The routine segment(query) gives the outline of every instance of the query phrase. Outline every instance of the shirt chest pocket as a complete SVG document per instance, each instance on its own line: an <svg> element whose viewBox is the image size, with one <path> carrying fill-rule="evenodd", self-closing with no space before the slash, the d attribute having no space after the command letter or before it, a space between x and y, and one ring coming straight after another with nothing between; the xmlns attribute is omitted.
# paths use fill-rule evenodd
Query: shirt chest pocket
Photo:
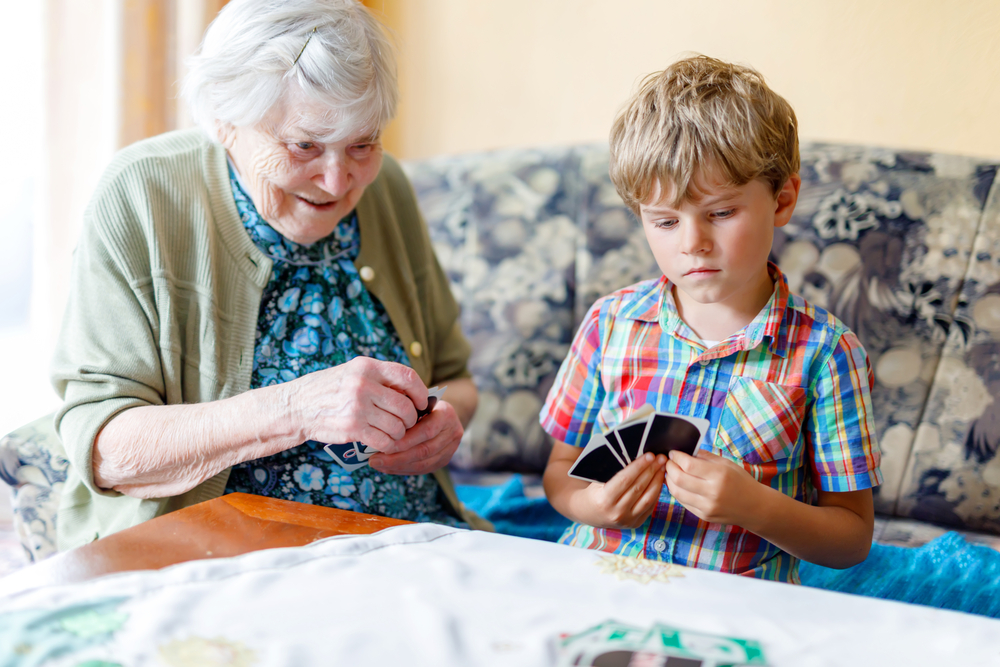
<svg viewBox="0 0 1000 667"><path fill-rule="evenodd" d="M745 377L734 377L731 382L716 437L716 444L723 452L752 465L760 465L793 457L805 416L807 400L806 388L763 381Z"/></svg>

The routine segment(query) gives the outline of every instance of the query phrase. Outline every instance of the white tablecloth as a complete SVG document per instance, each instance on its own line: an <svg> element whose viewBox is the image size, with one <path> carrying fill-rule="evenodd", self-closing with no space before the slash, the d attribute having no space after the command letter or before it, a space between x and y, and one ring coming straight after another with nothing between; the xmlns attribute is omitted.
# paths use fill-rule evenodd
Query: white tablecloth
<svg viewBox="0 0 1000 667"><path fill-rule="evenodd" d="M640 627L660 623L692 631L757 640L773 667L843 666L1000 665L1000 620L701 571L645 563L539 541L420 524L393 528L371 536L341 536L299 548L262 551L235 558L185 563L159 571L117 574L84 583L38 589L0 600L0 665L79 665L93 659L121 665L455 665L554 665L559 635L579 633L609 618ZM55 659L38 661L46 653Z"/></svg>

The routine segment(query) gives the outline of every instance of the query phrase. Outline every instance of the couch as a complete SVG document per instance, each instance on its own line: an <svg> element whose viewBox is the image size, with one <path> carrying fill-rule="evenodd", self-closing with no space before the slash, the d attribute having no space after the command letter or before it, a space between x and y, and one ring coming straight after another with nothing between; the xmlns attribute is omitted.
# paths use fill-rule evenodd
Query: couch
<svg viewBox="0 0 1000 667"><path fill-rule="evenodd" d="M807 144L802 147L802 191L792 223L777 232L772 255L788 277L791 289L833 312L857 332L870 357L876 377L873 399L882 453L883 485L876 490L877 539L915 545L952 527L970 539L1000 548L1000 456L1000 333L1000 190L997 161L839 144ZM452 463L464 480L497 472L540 473L551 445L538 423L538 413L582 316L598 296L659 273L636 221L618 197L608 177L608 151L604 144L509 150L430 159L405 165L430 228L435 248L462 308L462 323L474 349L470 365L481 392L479 409ZM52 436L51 417L38 420L0 440L0 477L14 488L14 518L22 542L35 561L54 552L54 513L67 462L44 445Z"/></svg>
<svg viewBox="0 0 1000 667"><path fill-rule="evenodd" d="M996 161L838 144L807 144L802 147L802 191L792 222L777 232L771 256L788 276L791 289L833 312L857 332L870 357L876 377L873 400L882 452L883 485L874 492L880 534L897 543L919 543L949 527L959 529L970 539L1000 546L1000 401L1000 332L1000 192ZM608 150L603 144L562 148L524 149L433 159L407 165L438 253L463 308L463 326L475 349L470 363L481 392L480 407L452 464L462 469L540 472L551 447L536 418L578 324L596 297L659 273L637 222L618 197L608 176Z"/></svg>

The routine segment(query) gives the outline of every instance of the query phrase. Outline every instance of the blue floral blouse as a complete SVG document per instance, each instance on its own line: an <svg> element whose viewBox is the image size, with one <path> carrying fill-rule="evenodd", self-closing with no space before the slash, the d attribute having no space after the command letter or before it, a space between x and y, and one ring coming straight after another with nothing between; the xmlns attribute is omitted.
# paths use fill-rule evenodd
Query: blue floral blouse
<svg viewBox="0 0 1000 667"><path fill-rule="evenodd" d="M299 245L281 236L260 216L230 165L231 188L242 222L258 248L273 261L272 275L262 295L257 327L251 389L281 383L363 356L409 365L409 358L383 306L363 285L354 264L361 246L356 212L341 220L331 235L311 245ZM452 513L436 479L431 475L387 475L367 466L348 473L323 450L323 443L308 441L298 446L265 458L233 466L225 492L243 492L403 519L463 525Z"/></svg>

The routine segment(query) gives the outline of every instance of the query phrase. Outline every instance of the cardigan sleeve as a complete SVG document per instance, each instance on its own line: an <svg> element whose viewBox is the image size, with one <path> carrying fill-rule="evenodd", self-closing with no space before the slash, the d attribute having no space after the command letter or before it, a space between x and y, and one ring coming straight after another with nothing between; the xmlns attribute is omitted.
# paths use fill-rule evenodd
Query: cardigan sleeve
<svg viewBox="0 0 1000 667"><path fill-rule="evenodd" d="M107 233L91 215L87 217L73 258L69 296L52 368L53 385L64 402L57 414L55 424L70 463L90 492L117 497L117 492L96 488L93 479L91 459L94 439L106 423L123 410L139 406L164 404L166 391L157 338L152 320L152 285L129 275L120 254L110 246Z"/></svg>

